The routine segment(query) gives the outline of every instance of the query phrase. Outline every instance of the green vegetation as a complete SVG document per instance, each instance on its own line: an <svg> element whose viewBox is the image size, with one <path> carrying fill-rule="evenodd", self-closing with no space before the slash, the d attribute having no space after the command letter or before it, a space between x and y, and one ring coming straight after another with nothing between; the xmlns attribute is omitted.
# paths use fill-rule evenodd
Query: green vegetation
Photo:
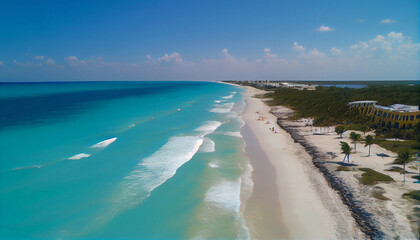
<svg viewBox="0 0 420 240"><path fill-rule="evenodd" d="M359 170L366 172L364 173L363 173L361 178L359 180L362 184L369 185L374 185L378 183L379 182L384 182L386 183L395 181L389 176L381 173L380 173L369 168L359 168Z"/></svg>
<svg viewBox="0 0 420 240"><path fill-rule="evenodd" d="M340 125L343 127L344 131L353 130L358 131L362 131L360 132L367 133L365 132L369 131L369 126L365 124L357 123L353 124L346 124Z"/></svg>
<svg viewBox="0 0 420 240"><path fill-rule="evenodd" d="M331 87L318 87L313 91L309 91L284 88L275 89L272 93L269 93L264 96L274 99L269 103L272 105L283 105L292 108L295 112L295 118L308 117L314 117L314 121L315 125L332 126L330 125L357 123L363 124L367 122L359 113L356 109L350 109L347 102L365 100L377 100L379 105L388 106L396 103L412 105L417 105L420 101L420 86L396 85L391 86L383 85L376 85L358 89Z"/></svg>
<svg viewBox="0 0 420 240"><path fill-rule="evenodd" d="M362 139L360 134L354 133L356 132L351 132L350 134L350 138L352 141L352 142L354 145L355 152L357 152L357 147L356 149L357 143L358 142Z"/></svg>
<svg viewBox="0 0 420 240"><path fill-rule="evenodd" d="M404 177L403 184L405 184L405 177L406 173L405 168L406 164L410 162L411 160L411 153L409 151L405 150L406 151L402 151L398 153L398 158L396 160L401 163L403 164L403 171Z"/></svg>
<svg viewBox="0 0 420 240"><path fill-rule="evenodd" d="M339 136L340 134L340 138L342 138L342 135L344 132L345 131L343 126L341 125L339 125L335 127L335 131Z"/></svg>
<svg viewBox="0 0 420 240"><path fill-rule="evenodd" d="M420 201L420 190L414 190L407 193L405 193L401 196L404 198L411 198L415 200Z"/></svg>
<svg viewBox="0 0 420 240"><path fill-rule="evenodd" d="M372 195L372 197L375 197L376 199L385 201L392 200L388 198L383 195L382 193L378 192L373 192Z"/></svg>
<svg viewBox="0 0 420 240"><path fill-rule="evenodd" d="M351 147L347 144L349 143L344 142L340 142L342 153L346 155L345 156L343 160L344 163L347 157L347 162L349 162L349 158L351 153Z"/></svg>
<svg viewBox="0 0 420 240"><path fill-rule="evenodd" d="M369 135L368 134L365 138L365 147L368 146L369 148L368 157L370 156L370 152L371 146L373 143L373 136Z"/></svg>
<svg viewBox="0 0 420 240"><path fill-rule="evenodd" d="M375 131L376 136L384 138L392 138L409 139L413 139L419 141L420 141L420 123L417 123L413 128L409 129L405 129L389 128L386 126L378 128Z"/></svg>
<svg viewBox="0 0 420 240"><path fill-rule="evenodd" d="M383 195L383 194L387 192L381 187L377 186L376 185L373 189L373 191L371 195L371 196L376 198L376 199L384 201L390 200L392 200L388 198Z"/></svg>
<svg viewBox="0 0 420 240"><path fill-rule="evenodd" d="M419 142L414 140L396 141L388 141L384 139L376 138L374 140L373 138L373 143L378 145L388 150L396 153L404 150L408 150L410 152L418 151L419 148L420 150L420 144Z"/></svg>
<svg viewBox="0 0 420 240"><path fill-rule="evenodd" d="M402 85L417 84L417 81L410 80L386 81L353 81L355 80L347 81L304 81L300 80L298 81L293 81L293 83L309 84L322 85L356 85L377 86L389 86Z"/></svg>
<svg viewBox="0 0 420 240"><path fill-rule="evenodd" d="M351 171L351 169L349 167L345 166L338 166L336 169L336 171Z"/></svg>
<svg viewBox="0 0 420 240"><path fill-rule="evenodd" d="M302 91L294 89L284 88L276 89L274 92L266 94L265 97L272 98L269 102L270 105L283 105L292 108L294 111L294 118L314 117L314 124L321 126L329 126L344 123L354 122L360 115L357 109L351 109L348 105L349 93L341 88L331 87L317 87L317 90L311 91Z"/></svg>

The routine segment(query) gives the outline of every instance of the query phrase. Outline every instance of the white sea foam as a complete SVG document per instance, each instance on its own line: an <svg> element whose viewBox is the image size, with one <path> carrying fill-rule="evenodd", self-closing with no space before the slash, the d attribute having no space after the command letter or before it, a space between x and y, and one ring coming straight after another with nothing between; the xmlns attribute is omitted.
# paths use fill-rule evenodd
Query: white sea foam
<svg viewBox="0 0 420 240"><path fill-rule="evenodd" d="M219 113L227 113L231 110L230 109L224 108L214 108L210 110L210 112Z"/></svg>
<svg viewBox="0 0 420 240"><path fill-rule="evenodd" d="M205 201L211 205L215 206L221 209L226 212L234 215L235 219L235 224L238 228L237 233L237 239L250 239L250 235L249 230L246 224L242 214L240 210L241 206L241 178L233 181L223 180L210 188L205 195Z"/></svg>
<svg viewBox="0 0 420 240"><path fill-rule="evenodd" d="M84 158L90 157L91 155L92 154L81 153L79 154L77 154L67 159L72 160L78 160Z"/></svg>
<svg viewBox="0 0 420 240"><path fill-rule="evenodd" d="M234 180L236 181L231 181L223 180L213 186L206 192L205 197L205 201L222 209L228 211L239 212L241 203L240 198L240 193L241 179Z"/></svg>
<svg viewBox="0 0 420 240"><path fill-rule="evenodd" d="M144 199L148 197L153 190L161 185L176 174L177 169L190 160L196 153L203 142L203 138L196 136L183 136L181 137L173 137L157 151L148 157L144 158L137 166L137 167L126 176L116 192L114 202L116 203L112 210L112 215L141 203Z"/></svg>
<svg viewBox="0 0 420 240"><path fill-rule="evenodd" d="M242 138L242 136L240 132L235 132L225 131L227 132L222 132L222 134L230 136Z"/></svg>
<svg viewBox="0 0 420 240"><path fill-rule="evenodd" d="M240 127L241 129L244 125L245 127L245 123L243 119L239 117L235 119L240 123Z"/></svg>
<svg viewBox="0 0 420 240"><path fill-rule="evenodd" d="M213 102L217 103L221 103L221 100L216 100Z"/></svg>
<svg viewBox="0 0 420 240"><path fill-rule="evenodd" d="M222 104L218 104L214 105L216 107L212 109L211 108L210 112L221 113L227 113L231 111L234 105L234 103L226 103Z"/></svg>
<svg viewBox="0 0 420 240"><path fill-rule="evenodd" d="M140 180L142 187L150 191L151 191L163 183L174 175L175 175L177 169L190 160L195 154L203 142L203 138L192 136L185 136L181 137L173 137L163 146L156 152L139 163L139 168L131 173L126 179L135 179Z"/></svg>
<svg viewBox="0 0 420 240"><path fill-rule="evenodd" d="M218 164L214 162L210 162L209 164L208 162L208 166L212 168L219 168L219 165Z"/></svg>
<svg viewBox="0 0 420 240"><path fill-rule="evenodd" d="M224 99L232 99L234 95L230 95L226 96L221 97Z"/></svg>
<svg viewBox="0 0 420 240"><path fill-rule="evenodd" d="M11 170L18 170L31 169L38 168L38 169L43 167L43 165L32 165L34 166L21 167L17 167Z"/></svg>
<svg viewBox="0 0 420 240"><path fill-rule="evenodd" d="M112 143L118 138L115 137L111 137L113 138L110 138L95 144L90 147L91 148L104 148L111 144Z"/></svg>
<svg viewBox="0 0 420 240"><path fill-rule="evenodd" d="M195 130L195 131L199 131L205 133L205 134L209 134L213 132L219 127L223 124L222 123L218 121L206 121L204 125L201 126L196 129Z"/></svg>
<svg viewBox="0 0 420 240"><path fill-rule="evenodd" d="M205 136L203 143L200 147L200 152L204 152L205 153L210 152L214 152L215 150L215 145L214 140L213 142L210 138L206 137Z"/></svg>

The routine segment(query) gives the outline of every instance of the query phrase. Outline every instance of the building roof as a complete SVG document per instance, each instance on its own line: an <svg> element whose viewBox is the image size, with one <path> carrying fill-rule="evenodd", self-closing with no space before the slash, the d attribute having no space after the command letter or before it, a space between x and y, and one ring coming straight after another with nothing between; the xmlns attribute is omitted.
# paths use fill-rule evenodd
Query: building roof
<svg viewBox="0 0 420 240"><path fill-rule="evenodd" d="M396 109L392 109L394 108L383 106L377 105L374 107L386 110L396 111L394 110Z"/></svg>
<svg viewBox="0 0 420 240"><path fill-rule="evenodd" d="M367 100L363 100L365 101L359 101L349 102L349 104L353 104L364 103L375 103L376 105L377 101Z"/></svg>
<svg viewBox="0 0 420 240"><path fill-rule="evenodd" d="M395 105L391 105L390 107L397 111L412 112L417 111L419 110L419 106L413 106L401 104L393 104Z"/></svg>

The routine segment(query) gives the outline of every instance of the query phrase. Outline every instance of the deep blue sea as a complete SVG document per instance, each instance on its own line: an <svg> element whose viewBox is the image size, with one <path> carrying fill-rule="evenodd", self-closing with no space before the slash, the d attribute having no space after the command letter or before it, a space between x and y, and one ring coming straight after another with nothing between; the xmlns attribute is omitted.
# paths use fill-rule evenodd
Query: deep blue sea
<svg viewBox="0 0 420 240"><path fill-rule="evenodd" d="M244 106L239 89L229 85L209 82L73 82L67 83L0 83L0 238L147 238L174 239L197 238L225 239L248 238L249 234L240 211L244 208L240 201L251 191L250 167L244 152L244 143L239 130L244 124L240 116Z"/></svg>

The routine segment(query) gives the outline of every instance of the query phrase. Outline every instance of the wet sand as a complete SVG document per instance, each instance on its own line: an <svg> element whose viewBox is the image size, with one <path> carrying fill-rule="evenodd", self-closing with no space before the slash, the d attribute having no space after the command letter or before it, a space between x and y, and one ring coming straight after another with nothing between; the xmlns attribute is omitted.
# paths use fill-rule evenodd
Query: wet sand
<svg viewBox="0 0 420 240"><path fill-rule="evenodd" d="M278 191L276 183L276 172L274 167L268 159L252 131L245 125L241 132L246 143L246 154L247 154L253 169L252 177L254 189L250 197L247 202L245 210L245 217L247 220L247 225L254 239L286 239L290 237L282 219L280 203L278 197Z"/></svg>

